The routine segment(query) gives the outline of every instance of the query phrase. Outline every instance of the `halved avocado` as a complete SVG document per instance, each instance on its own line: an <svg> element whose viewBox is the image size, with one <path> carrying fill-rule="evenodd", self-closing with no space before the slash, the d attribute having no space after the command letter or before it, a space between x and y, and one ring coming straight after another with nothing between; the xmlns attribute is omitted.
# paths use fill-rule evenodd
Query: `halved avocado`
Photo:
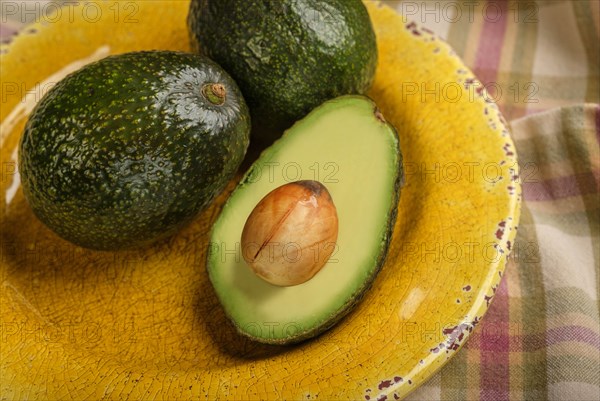
<svg viewBox="0 0 600 401"><path fill-rule="evenodd" d="M374 103L366 97L352 95L337 98L324 103L294 125L277 141L262 153L245 175L226 203L212 231L207 261L208 273L217 295L227 314L239 332L259 342L281 344L297 342L314 336L328 329L351 310L369 287L383 264L394 225L403 171L398 136L393 126L386 122ZM242 256L240 239L245 222L255 206L270 191L280 186L298 180L317 180L327 187L337 209L339 224L337 247L323 269L307 282L289 287L281 287L270 284L254 274Z"/></svg>

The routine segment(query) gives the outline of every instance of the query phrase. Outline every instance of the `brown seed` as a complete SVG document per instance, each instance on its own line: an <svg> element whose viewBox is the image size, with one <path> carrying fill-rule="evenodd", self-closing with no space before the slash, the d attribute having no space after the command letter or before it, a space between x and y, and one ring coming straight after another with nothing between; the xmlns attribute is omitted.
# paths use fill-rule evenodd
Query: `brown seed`
<svg viewBox="0 0 600 401"><path fill-rule="evenodd" d="M318 181L297 181L279 187L267 194L257 205L248 217L242 233L242 252L244 259L257 275L270 283L281 286L290 286L300 284L310 279L324 266L336 247L338 231L338 219L336 209L328 190Z"/></svg>

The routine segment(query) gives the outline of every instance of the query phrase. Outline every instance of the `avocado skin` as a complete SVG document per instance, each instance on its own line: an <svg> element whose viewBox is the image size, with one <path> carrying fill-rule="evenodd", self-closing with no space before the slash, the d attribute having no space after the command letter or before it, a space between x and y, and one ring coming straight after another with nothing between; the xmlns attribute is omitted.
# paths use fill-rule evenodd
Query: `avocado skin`
<svg viewBox="0 0 600 401"><path fill-rule="evenodd" d="M268 145L294 122L328 99L347 94L365 94L371 86L377 63L376 39L367 10L360 0L191 0L188 22L192 45L200 52L207 55L225 68L238 83L249 105L253 123L252 138Z"/></svg>
<svg viewBox="0 0 600 401"><path fill-rule="evenodd" d="M173 233L191 220L220 193L239 167L249 144L250 120L248 109L239 89L229 75L217 64L203 56L175 52L153 51L131 53L108 57L85 67L62 80L40 101L27 122L20 144L19 165L24 194L37 217L60 236L80 246L100 250L112 250L142 246ZM201 87L206 83L221 83L226 89L226 99L222 105L213 105L202 94Z"/></svg>

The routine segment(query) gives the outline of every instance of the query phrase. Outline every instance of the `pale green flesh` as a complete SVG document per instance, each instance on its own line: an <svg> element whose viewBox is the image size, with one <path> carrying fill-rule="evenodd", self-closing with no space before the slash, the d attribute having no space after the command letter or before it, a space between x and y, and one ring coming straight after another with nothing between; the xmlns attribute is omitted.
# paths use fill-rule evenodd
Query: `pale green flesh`
<svg viewBox="0 0 600 401"><path fill-rule="evenodd" d="M259 340L291 339L313 331L333 320L358 294L375 273L380 255L384 250L391 210L396 197L399 157L398 138L392 128L375 117L373 103L365 97L345 96L324 104L295 125L278 141L262 154L227 202L213 229L208 264L209 275L225 311L241 331ZM255 275L242 259L240 241L242 230L248 216L259 201L274 188L300 179L305 180L319 180L327 187L337 209L339 224L337 248L323 269L307 282L291 287L279 287L268 283Z"/></svg>

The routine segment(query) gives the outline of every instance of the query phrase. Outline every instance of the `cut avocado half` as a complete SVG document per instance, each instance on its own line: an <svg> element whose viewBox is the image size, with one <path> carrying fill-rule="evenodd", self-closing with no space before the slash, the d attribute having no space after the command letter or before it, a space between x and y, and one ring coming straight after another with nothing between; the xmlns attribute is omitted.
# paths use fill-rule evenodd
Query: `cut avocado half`
<svg viewBox="0 0 600 401"><path fill-rule="evenodd" d="M254 162L227 201L212 230L207 260L207 270L216 293L226 313L240 333L259 342L277 344L293 343L315 336L331 327L357 304L383 265L395 220L402 175L402 159L397 132L383 117L372 100L365 96L344 96L325 102L293 126ZM243 260L240 240L246 220L259 201L273 189L297 180L318 180L327 188L336 206L339 220L339 230L336 249L324 267L311 279L299 285L282 287L271 284L258 277Z"/></svg>

